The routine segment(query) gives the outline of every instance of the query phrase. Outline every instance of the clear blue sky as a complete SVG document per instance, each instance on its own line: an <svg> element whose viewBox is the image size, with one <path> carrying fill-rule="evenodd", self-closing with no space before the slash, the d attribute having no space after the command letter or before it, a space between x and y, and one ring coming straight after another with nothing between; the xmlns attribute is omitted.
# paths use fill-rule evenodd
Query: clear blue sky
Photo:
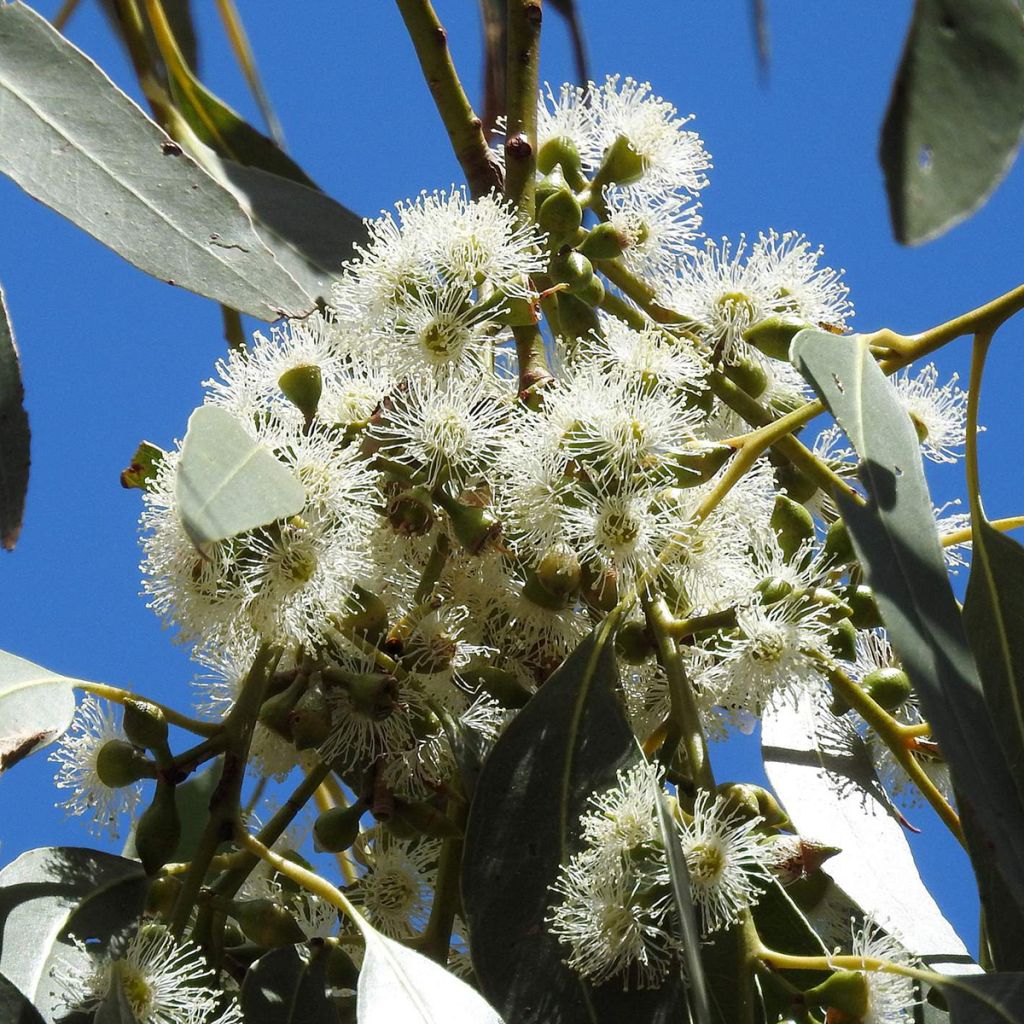
<svg viewBox="0 0 1024 1024"><path fill-rule="evenodd" d="M15 554L0 556L0 647L65 674L126 685L184 708L191 666L138 596L137 493L122 491L117 478L142 437L167 447L179 436L223 347L217 306L145 276L4 181L0 180L0 273L21 351L33 437L33 468L24 531ZM694 112L715 164L704 198L705 231L712 236L792 228L825 245L829 263L846 268L860 329L920 330L1020 284L1024 210L1024 176L1018 168L979 215L935 243L909 251L891 241L876 150L878 132L911 5L887 0L769 4L773 50L770 82L758 83L746 2L656 0L630 5L581 0L595 78L618 72L648 81L683 112ZM294 157L326 191L364 215L421 190L459 182L459 173L393 4L311 0L285 5L263 1L243 5L254 47ZM1019 474L1022 323L1002 331L991 356L983 401L982 474L987 509L992 516L1024 511L1024 488ZM50 766L39 754L0 781L1 862L37 845L90 843L83 828L54 810ZM915 843L925 879L969 945L976 944L976 913L967 863L928 811L909 815L925 832ZM198 2L206 83L253 120L257 115L230 60L210 3ZM68 35L134 96L130 72L93 0L84 0ZM436 0L469 90L479 93L479 27L474 3ZM567 36L559 19L548 12L541 73L554 84L573 77ZM715 749L720 777L744 777L754 770L750 750L733 753ZM937 501L962 493L962 466L931 475ZM968 347L962 342L940 356L941 370L966 375ZM59 3L47 0L38 9L51 16Z"/></svg>

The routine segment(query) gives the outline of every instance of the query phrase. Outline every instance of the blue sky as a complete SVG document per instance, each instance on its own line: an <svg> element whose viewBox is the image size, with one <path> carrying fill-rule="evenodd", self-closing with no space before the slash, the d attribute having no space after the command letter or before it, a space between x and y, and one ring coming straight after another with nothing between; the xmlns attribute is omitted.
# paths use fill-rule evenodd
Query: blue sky
<svg viewBox="0 0 1024 1024"><path fill-rule="evenodd" d="M137 493L122 491L117 479L142 437L167 447L179 436L223 347L217 306L145 276L0 179L0 274L20 347L33 435L33 466L24 531L16 552L0 557L0 647L69 675L127 685L184 708L191 666L138 596ZM890 239L876 140L911 5L878 0L861 3L769 4L773 49L770 81L758 82L746 2L651 0L632 9L604 0L581 0L595 78L617 72L648 81L683 112L693 112L715 164L704 200L705 231L712 236L796 229L825 246L828 263L845 267L860 329L921 330L1019 285L1021 241L1024 236L1024 175L1017 169L975 218L922 249L903 249ZM393 4L306 0L299 4L255 2L244 5L250 35L293 156L324 189L363 215L415 193L461 180ZM982 482L990 516L1024 511L1024 491L1018 471L1022 325L1013 323L996 338L983 397ZM33 846L90 843L84 829L55 811L49 764L39 755L0 781L1 861ZM917 809L908 815L925 832L915 843L924 876L954 924L973 946L977 927L970 868L931 813ZM206 40L203 71L205 82L254 121L258 118L227 52L211 4L197 3ZM131 75L95 4L86 1L67 34L134 96ZM479 27L474 4L437 1L469 91L479 94ZM555 84L572 77L568 38L560 20L548 12L541 75ZM750 746L739 751L715 748L718 776L743 778L755 769ZM943 467L931 477L937 502L962 493L962 467ZM941 371L966 375L969 345L963 341L938 356ZM50 16L59 4L51 0L38 8Z"/></svg>

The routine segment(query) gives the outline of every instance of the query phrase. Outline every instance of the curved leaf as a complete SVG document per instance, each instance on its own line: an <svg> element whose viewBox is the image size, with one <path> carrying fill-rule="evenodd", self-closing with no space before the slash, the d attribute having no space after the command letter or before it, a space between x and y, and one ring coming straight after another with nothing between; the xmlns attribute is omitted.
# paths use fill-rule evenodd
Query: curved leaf
<svg viewBox="0 0 1024 1024"><path fill-rule="evenodd" d="M240 1001L247 1024L338 1024L337 1014L326 990L324 949L311 951L305 946L289 946L274 949L261 957L248 969L241 987Z"/></svg>
<svg viewBox="0 0 1024 1024"><path fill-rule="evenodd" d="M90 956L68 940L71 935L83 942L97 938L101 950L112 935L134 926L143 908L148 882L139 863L97 851L72 847L54 847L29 851L0 871L0 971L35 1004L47 1024L67 1011L61 987L51 973L57 965L81 969L87 967Z"/></svg>
<svg viewBox="0 0 1024 1024"><path fill-rule="evenodd" d="M86 57L30 8L19 2L0 5L0 168L32 196L62 214L143 271L264 320L309 314L315 304L261 241L234 195L198 166Z"/></svg>
<svg viewBox="0 0 1024 1024"><path fill-rule="evenodd" d="M1011 972L951 978L939 986L949 1006L951 1024L1020 1024L1024 1019L1024 973Z"/></svg>
<svg viewBox="0 0 1024 1024"><path fill-rule="evenodd" d="M849 898L933 971L964 971L974 962L920 878L900 821L877 777L868 748L846 718L837 718L807 691L792 701L780 701L766 711L762 719L762 744L766 774L800 836L840 849L823 868Z"/></svg>
<svg viewBox="0 0 1024 1024"><path fill-rule="evenodd" d="M960 815L989 921L1004 917L1008 927L993 928L993 935L1024 930L1024 810L999 748L943 561L922 464L918 439L912 423L861 336L841 337L815 330L803 330L794 339L790 353L795 364L823 398L861 456L860 473L872 500L864 506L840 494L839 504L857 554L875 594L894 647L917 692L924 713L952 770ZM995 898L992 874L997 869L1010 900ZM1020 950L997 953L997 966L1004 956L1020 955Z"/></svg>
<svg viewBox="0 0 1024 1024"><path fill-rule="evenodd" d="M305 504L305 490L294 474L265 447L254 440L227 410L214 406L200 406L190 417L175 478L175 503L184 529L197 548L298 513Z"/></svg>
<svg viewBox="0 0 1024 1024"><path fill-rule="evenodd" d="M482 766L468 818L463 863L462 892L470 933L474 967L484 993L508 1020L521 1024L591 1024L635 1019L650 1024L668 1024L683 1013L680 981L673 975L660 990L624 992L618 979L596 989L564 964L565 950L545 926L550 902L549 887L575 848L578 822L593 792L613 786L618 770L636 763L641 755L615 694L617 678L608 621L594 631L533 696L500 737Z"/></svg>
<svg viewBox="0 0 1024 1024"><path fill-rule="evenodd" d="M997 186L1014 159L1024 125L1024 22L1016 0L918 0L883 126L880 151L895 236L904 244L917 244L935 237L971 214Z"/></svg>
<svg viewBox="0 0 1024 1024"><path fill-rule="evenodd" d="M21 528L29 475L30 455L30 434L27 414L23 406L24 396L18 353L5 304L3 292L0 288L0 546L9 551L15 547Z"/></svg>
<svg viewBox="0 0 1024 1024"><path fill-rule="evenodd" d="M7 978L0 974L0 1019L9 1024L43 1024L43 1019L19 989L10 982Z"/></svg>
<svg viewBox="0 0 1024 1024"><path fill-rule="evenodd" d="M36 750L58 739L70 725L75 711L74 680L51 672L22 658L0 651L0 774Z"/></svg>

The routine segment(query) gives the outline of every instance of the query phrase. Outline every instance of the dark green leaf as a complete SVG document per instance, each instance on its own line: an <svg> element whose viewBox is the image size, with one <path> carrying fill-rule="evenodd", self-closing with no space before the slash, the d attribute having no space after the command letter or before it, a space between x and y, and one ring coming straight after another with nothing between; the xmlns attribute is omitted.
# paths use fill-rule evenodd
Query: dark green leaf
<svg viewBox="0 0 1024 1024"><path fill-rule="evenodd" d="M972 565L963 612L964 625L975 654L986 699L1011 777L1016 780L1019 793L1024 803L1024 548L1011 538L1001 533L984 520L979 505L973 513Z"/></svg>
<svg viewBox="0 0 1024 1024"><path fill-rule="evenodd" d="M216 406L200 406L190 418L175 479L175 496L178 514L186 532L197 548L298 513L305 504L305 490L294 474L265 447L254 440L227 410Z"/></svg>
<svg viewBox="0 0 1024 1024"><path fill-rule="evenodd" d="M0 973L0 1019L7 1024L43 1024L43 1019L22 992Z"/></svg>
<svg viewBox="0 0 1024 1024"><path fill-rule="evenodd" d="M757 931L763 942L771 948L785 950L797 955L820 956L829 952L801 910L778 881L772 881L764 889L752 912ZM787 972L786 977L794 984L806 989L818 984L828 976L828 972L810 971ZM766 986L766 1000L773 1005L781 1000L783 1005L789 1005L784 994ZM836 896L838 892L835 886L830 886L830 892Z"/></svg>
<svg viewBox="0 0 1024 1024"><path fill-rule="evenodd" d="M951 1024L1024 1024L1024 973L998 973L990 974L959 976L939 984L949 1006Z"/></svg>
<svg viewBox="0 0 1024 1024"><path fill-rule="evenodd" d="M192 15L191 0L162 0L162 6L177 41L190 67L199 69L199 44ZM100 0L100 4L113 30L125 48L126 56L131 56L123 14L124 5L117 0ZM150 63L165 85L167 81L158 47L148 20L143 18L146 50Z"/></svg>
<svg viewBox="0 0 1024 1024"><path fill-rule="evenodd" d="M0 171L12 177L27 192L66 217L144 271L264 320L309 313L314 303L259 238L235 196L182 152L93 62L55 31L43 18L21 3L0 5Z"/></svg>
<svg viewBox="0 0 1024 1024"><path fill-rule="evenodd" d="M882 130L880 157L885 176L894 231L898 241L911 245L932 239L971 214L997 186L1014 158L1024 124L1024 25L1019 4L1013 0L916 0L913 18Z"/></svg>
<svg viewBox="0 0 1024 1024"><path fill-rule="evenodd" d="M1024 812L998 745L943 561L914 427L861 336L843 337L807 329L793 339L792 360L821 395L861 456L860 473L872 499L867 505L840 496L841 510L868 582L874 589L891 641L915 687L924 713L951 767L960 814L984 904L991 920L1004 914L1019 934L1024 927ZM997 869L1012 900L994 900L991 875Z"/></svg>
<svg viewBox="0 0 1024 1024"><path fill-rule="evenodd" d="M93 1024L139 1024L128 1000L123 987L120 964L116 964L112 973L110 986L106 997L96 1009Z"/></svg>
<svg viewBox="0 0 1024 1024"><path fill-rule="evenodd" d="M23 406L24 393L17 350L7 312L2 289L0 289L0 545L8 551L13 550L20 532L28 483L30 459L30 434L27 414Z"/></svg>
<svg viewBox="0 0 1024 1024"><path fill-rule="evenodd" d="M310 951L306 946L283 946L260 957L247 971L240 991L240 1001L247 1024L337 1024L337 1014L326 992L325 972L326 948Z"/></svg>
<svg viewBox="0 0 1024 1024"><path fill-rule="evenodd" d="M544 925L552 899L548 889L575 849L579 819L593 793L613 786L618 770L636 763L641 756L616 695L616 671L607 622L586 639L510 723L483 764L469 815L463 864L462 893L469 926L474 967L484 993L507 1021L523 1024L590 1024L635 1020L650 1024L677 1022L684 1007L678 978L674 976L659 990L624 992L618 978L596 989L564 964L565 949Z"/></svg>
<svg viewBox="0 0 1024 1024"><path fill-rule="evenodd" d="M191 860L209 819L209 804L214 790L220 778L223 762L217 760L175 788L175 801L181 828L178 846L168 861L179 863ZM135 846L135 829L133 825L122 851L124 857L137 857Z"/></svg>
<svg viewBox="0 0 1024 1024"><path fill-rule="evenodd" d="M934 969L954 964L959 972L972 962L967 949L944 917L920 877L900 818L878 778L869 749L847 718L834 716L813 693L805 692L793 701L777 702L762 718L762 746L766 773L798 832L841 851L829 859L824 870L867 916L893 935L910 952Z"/></svg>
<svg viewBox="0 0 1024 1024"><path fill-rule="evenodd" d="M70 725L74 714L75 700L72 688L74 680L58 675L14 655L0 651L0 774L36 750L58 739Z"/></svg>
<svg viewBox="0 0 1024 1024"><path fill-rule="evenodd" d="M72 936L103 951L112 935L134 928L143 907L148 883L138 862L97 851L71 847L55 847L28 851L0 872L0 971L36 1005L46 1023L50 1024L66 1010L63 991L50 973L56 963L87 969L90 957L68 939Z"/></svg>

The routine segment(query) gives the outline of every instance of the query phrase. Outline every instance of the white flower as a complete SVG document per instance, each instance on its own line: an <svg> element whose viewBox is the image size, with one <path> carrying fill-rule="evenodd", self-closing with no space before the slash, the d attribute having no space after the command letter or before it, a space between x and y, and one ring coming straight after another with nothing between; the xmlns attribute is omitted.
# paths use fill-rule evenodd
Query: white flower
<svg viewBox="0 0 1024 1024"><path fill-rule="evenodd" d="M56 787L72 791L60 805L68 815L77 816L88 815L88 829L98 836L105 832L112 839L118 837L118 819L123 813L133 819L141 799L139 785L112 788L102 783L97 770L97 758L101 749L110 741L127 742L119 723L119 713L88 694L77 708L71 726L63 736L57 749L50 754L50 760L60 764L55 780Z"/></svg>
<svg viewBox="0 0 1024 1024"><path fill-rule="evenodd" d="M966 438L966 392L956 386L958 375L954 374L946 385L937 386L938 369L930 362L913 378L905 371L891 378L900 402L910 415L920 440L923 455L931 461L941 463L954 463L962 456Z"/></svg>
<svg viewBox="0 0 1024 1024"><path fill-rule="evenodd" d="M662 842L656 802L660 795L660 783L654 770L645 761L631 768L620 770L614 787L600 794L595 794L590 801L591 808L581 819L581 835L583 842L592 848L597 856L615 858L625 856L643 844L658 844Z"/></svg>
<svg viewBox="0 0 1024 1024"><path fill-rule="evenodd" d="M701 791L695 803L692 822L679 824L681 841L689 872L692 898L700 913L703 932L708 933L720 930L736 922L743 910L757 902L759 895L759 881L770 881L770 873L764 862L765 852L755 830L762 820L758 817L745 820L734 811L729 811L725 798L720 795L713 798L705 791Z"/></svg>
<svg viewBox="0 0 1024 1024"><path fill-rule="evenodd" d="M869 969L865 966L863 971L868 993L868 1007L861 1024L903 1024L915 1020L914 1008L917 1003L913 979L902 975ZM866 919L860 927L852 923L852 955L863 960L882 959L907 967L914 966L914 961L903 946L882 930L870 919Z"/></svg>
<svg viewBox="0 0 1024 1024"><path fill-rule="evenodd" d="M966 554L972 550L972 539L968 539L955 544L947 544L944 539L947 535L959 533L971 527L971 517L969 513L955 512L946 514L946 510L951 506L960 506L959 498L933 508L937 531L942 541L943 559L950 572L955 575L958 568L967 567L970 563Z"/></svg>
<svg viewBox="0 0 1024 1024"><path fill-rule="evenodd" d="M241 1024L240 1009L233 1003L221 1013L216 1013L223 1000L215 975L205 963L198 947L189 942L178 942L162 925L144 924L129 942L123 952L106 956L94 963L89 970L67 967L54 975L64 988L66 1003L73 1008L91 1010L105 1000L113 984L120 986L139 1024Z"/></svg>
<svg viewBox="0 0 1024 1024"><path fill-rule="evenodd" d="M351 898L364 912L373 925L392 938L409 938L419 933L425 926L432 896L432 886L440 844L435 841L400 842L376 833L364 833L357 842L357 855L368 868L351 889Z"/></svg>

